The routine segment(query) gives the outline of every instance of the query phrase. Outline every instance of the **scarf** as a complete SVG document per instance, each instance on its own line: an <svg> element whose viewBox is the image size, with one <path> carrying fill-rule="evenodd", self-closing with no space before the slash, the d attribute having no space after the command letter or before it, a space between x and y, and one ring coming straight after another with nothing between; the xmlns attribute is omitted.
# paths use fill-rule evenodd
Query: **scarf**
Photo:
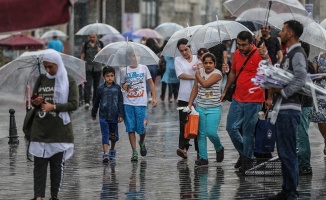
<svg viewBox="0 0 326 200"><path fill-rule="evenodd" d="M46 72L46 76L50 79L56 78L55 79L54 92L53 103L57 103L61 104L68 103L69 87L69 83L67 73L61 57L59 53L54 50L50 49L49 48L48 53L44 54L43 59L43 61L47 61L55 64L59 67L55 75L53 76ZM70 117L68 113L69 112L60 112L58 117L62 118L64 125L70 123Z"/></svg>

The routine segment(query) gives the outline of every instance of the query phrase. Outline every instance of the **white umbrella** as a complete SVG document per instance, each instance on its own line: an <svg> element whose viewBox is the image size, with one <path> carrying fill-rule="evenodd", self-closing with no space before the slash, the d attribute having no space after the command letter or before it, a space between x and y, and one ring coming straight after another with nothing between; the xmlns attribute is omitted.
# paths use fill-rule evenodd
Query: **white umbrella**
<svg viewBox="0 0 326 200"><path fill-rule="evenodd" d="M164 23L163 23L156 27L154 30L160 34L161 34L164 39L167 40L177 31L182 30L184 27L176 23L168 22Z"/></svg>
<svg viewBox="0 0 326 200"><path fill-rule="evenodd" d="M79 30L76 34L77 35L84 35L95 34L100 35L111 34L115 34L120 32L114 28L114 27L107 24L101 23L94 23L85 26Z"/></svg>
<svg viewBox="0 0 326 200"><path fill-rule="evenodd" d="M209 48L214 46L220 43L225 40L231 40L237 38L237 35L242 31L247 31L251 33L253 36L253 33L247 28L243 25L237 22L233 21L221 20L216 20L218 21L211 22L206 24L195 31L189 41L189 44L196 50L203 47L205 48Z"/></svg>
<svg viewBox="0 0 326 200"><path fill-rule="evenodd" d="M65 38L69 37L65 34L65 33L59 30L52 30L45 32L41 37L41 39L51 38L55 36Z"/></svg>
<svg viewBox="0 0 326 200"><path fill-rule="evenodd" d="M326 29L326 19L324 19L324 20L320 22L320 25L324 28Z"/></svg>
<svg viewBox="0 0 326 200"><path fill-rule="evenodd" d="M283 13L294 13L298 14L307 15L307 12L302 4L297 0L228 0L222 4L228 9L231 14L235 16L239 16L244 12L245 12L250 9L254 9L261 8L267 9L267 12L264 19L265 22L268 22L269 20L270 11L273 11L278 14Z"/></svg>
<svg viewBox="0 0 326 200"><path fill-rule="evenodd" d="M140 29L134 32L133 34L148 38L154 38L161 39L164 37L161 34L154 30L149 28L142 28L144 29Z"/></svg>
<svg viewBox="0 0 326 200"><path fill-rule="evenodd" d="M274 16L270 18L269 19L268 23L276 28L281 29L282 29L284 22L288 21L289 20L294 20L298 21L305 26L310 23L314 22L314 20L312 19L310 14L305 15L299 14L282 13Z"/></svg>
<svg viewBox="0 0 326 200"><path fill-rule="evenodd" d="M251 8L253 9L249 9L243 12L237 17L235 21L251 21L256 23L259 24L263 25L265 22L267 12L268 14L268 9L266 8ZM274 16L278 14L274 11L272 9L269 13L269 17L273 17Z"/></svg>
<svg viewBox="0 0 326 200"><path fill-rule="evenodd" d="M35 84L36 79L41 73L45 74L46 72L43 66L43 55L52 51L54 51L50 49L45 49L47 50L42 50L23 53L21 56L0 68L0 98L4 100L8 96L4 96L1 94L9 94L9 96L12 100L8 103L13 103L12 106L25 106L25 100L24 96L27 90L27 86L31 91ZM60 54L62 59L68 73L70 75L74 78L77 84L80 84L86 81L85 62L75 57L61 53Z"/></svg>
<svg viewBox="0 0 326 200"><path fill-rule="evenodd" d="M104 47L101 51L97 53L94 59L94 61L108 65L114 67L123 67L133 65L143 64L144 65L157 65L159 61L158 57L151 49L146 46L142 44L137 43L128 41L121 41L123 42L118 42L112 43ZM135 63L128 58L133 55L135 55L137 59Z"/></svg>
<svg viewBox="0 0 326 200"><path fill-rule="evenodd" d="M196 25L194 26L189 26L185 28L174 33L168 41L161 54L164 55L172 57L176 57L181 55L177 48L177 43L179 39L184 38L185 38L189 40L196 30L203 26L201 25ZM195 54L196 52L197 51L193 48L191 48L192 53Z"/></svg>
<svg viewBox="0 0 326 200"><path fill-rule="evenodd" d="M115 42L125 41L126 40L124 36L120 34L108 34L104 36L100 39L104 44L105 47L108 44Z"/></svg>

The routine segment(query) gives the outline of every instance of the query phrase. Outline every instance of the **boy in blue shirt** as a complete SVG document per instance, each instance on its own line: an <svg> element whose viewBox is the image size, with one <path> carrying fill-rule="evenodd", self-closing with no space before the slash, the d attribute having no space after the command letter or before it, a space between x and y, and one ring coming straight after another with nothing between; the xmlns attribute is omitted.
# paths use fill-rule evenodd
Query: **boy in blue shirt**
<svg viewBox="0 0 326 200"><path fill-rule="evenodd" d="M103 154L103 162L107 162L110 160L114 160L116 155L115 145L119 138L118 131L118 123L123 121L124 110L123 103L123 98L120 86L114 82L115 74L114 68L108 66L103 68L103 72L102 72L105 82L97 88L96 98L95 99L91 114L93 120L96 120L97 111L99 110L99 118L102 136ZM108 152L109 140L111 140L111 147Z"/></svg>

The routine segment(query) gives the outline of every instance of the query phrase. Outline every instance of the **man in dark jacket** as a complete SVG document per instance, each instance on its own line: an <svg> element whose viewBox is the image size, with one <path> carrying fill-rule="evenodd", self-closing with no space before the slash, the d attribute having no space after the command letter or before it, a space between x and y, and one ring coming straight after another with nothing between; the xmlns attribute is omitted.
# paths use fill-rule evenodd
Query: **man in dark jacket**
<svg viewBox="0 0 326 200"><path fill-rule="evenodd" d="M102 68L100 63L94 62L95 55L103 48L103 43L97 39L97 35L95 34L89 34L88 39L89 39L84 45L82 49L81 59L85 61L86 61L86 81L84 87L84 93L85 109L88 110L90 105L90 101L92 92L92 85L93 87L93 96L92 101L93 103L96 95L96 91L100 81Z"/></svg>

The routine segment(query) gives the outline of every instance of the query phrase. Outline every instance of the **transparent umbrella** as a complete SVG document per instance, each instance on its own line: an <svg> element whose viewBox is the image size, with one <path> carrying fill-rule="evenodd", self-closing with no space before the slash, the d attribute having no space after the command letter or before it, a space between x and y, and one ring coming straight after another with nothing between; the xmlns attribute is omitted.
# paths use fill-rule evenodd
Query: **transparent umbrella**
<svg viewBox="0 0 326 200"><path fill-rule="evenodd" d="M55 51L51 49L46 49L48 50L43 50L23 53L21 56L0 68L0 99L9 101L7 103L13 103L13 107L15 105L25 106L25 100L24 95L29 93L33 88L35 84L37 77L41 74L45 74L46 72L43 66L43 59L42 61L44 55L53 51ZM71 75L76 81L78 85L86 81L85 68L85 62L75 57L60 53L64 64L69 75Z"/></svg>
<svg viewBox="0 0 326 200"><path fill-rule="evenodd" d="M142 44L137 43L128 41L118 42L112 43L106 46L99 52L95 55L94 61L108 65L114 67L124 67L132 65L136 65L140 64L147 65L157 65L159 61L158 56L150 49L146 46ZM134 55L136 59L131 59Z"/></svg>
<svg viewBox="0 0 326 200"><path fill-rule="evenodd" d="M203 47L205 48L209 48L214 46L220 43L225 40L231 40L236 38L238 34L242 31L246 31L250 32L253 36L253 33L247 28L243 25L237 22L233 21L221 20L216 20L218 21L211 22L206 24L195 31L189 41L189 44L196 50Z"/></svg>
<svg viewBox="0 0 326 200"><path fill-rule="evenodd" d="M297 0L240 0L228 0L222 4L228 9L231 14L235 16L239 16L243 13L250 9L254 9L259 8L267 9L267 12L264 19L265 22L268 22L269 20L270 11L273 11L278 14L283 13L294 13L298 14L307 15L307 12L302 4Z"/></svg>
<svg viewBox="0 0 326 200"><path fill-rule="evenodd" d="M45 32L41 37L41 39L46 39L51 38L55 36L63 38L67 38L68 36L63 32L59 30L52 30Z"/></svg>
<svg viewBox="0 0 326 200"><path fill-rule="evenodd" d="M177 31L184 29L184 27L176 23L168 22L164 23L163 23L158 26L154 29L156 31L162 35L163 39L167 40Z"/></svg>
<svg viewBox="0 0 326 200"><path fill-rule="evenodd" d="M161 39L164 37L161 34L154 30L149 28L142 28L144 29L140 29L134 32L133 34L148 38L154 38Z"/></svg>
<svg viewBox="0 0 326 200"><path fill-rule="evenodd" d="M104 36L100 39L104 44L106 46L108 44L115 42L124 41L126 40L124 36L120 34L108 34Z"/></svg>
<svg viewBox="0 0 326 200"><path fill-rule="evenodd" d="M76 34L77 35L84 35L95 34L100 35L111 34L115 34L120 32L114 28L114 27L107 24L101 23L94 23L85 26L79 30Z"/></svg>
<svg viewBox="0 0 326 200"><path fill-rule="evenodd" d="M324 28L326 29L326 19L324 19L324 20L320 22L320 25Z"/></svg>
<svg viewBox="0 0 326 200"><path fill-rule="evenodd" d="M268 23L276 28L281 29L282 29L284 22L288 21L289 20L296 20L303 24L305 26L310 23L314 22L315 21L311 18L311 14L301 15L303 14L299 14L281 13L283 14L279 14L270 18L269 19Z"/></svg>
<svg viewBox="0 0 326 200"><path fill-rule="evenodd" d="M164 55L172 57L176 57L181 55L177 48L177 43L179 39L183 38L190 39L196 30L203 26L204 25L197 25L193 26L189 26L185 28L174 33L168 41L161 54ZM192 53L195 54L196 52L197 51L193 48L191 48Z"/></svg>

